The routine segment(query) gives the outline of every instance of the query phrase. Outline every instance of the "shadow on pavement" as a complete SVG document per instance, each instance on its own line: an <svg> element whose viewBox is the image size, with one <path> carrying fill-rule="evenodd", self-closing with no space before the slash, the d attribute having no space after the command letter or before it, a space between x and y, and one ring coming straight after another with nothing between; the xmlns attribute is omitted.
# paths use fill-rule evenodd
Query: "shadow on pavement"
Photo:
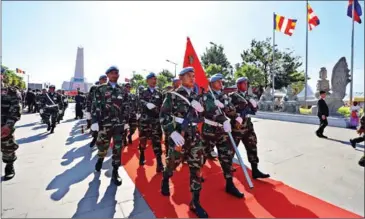
<svg viewBox="0 0 365 219"><path fill-rule="evenodd" d="M117 189L117 187L111 182L107 188L103 197L99 203L97 203L100 194L99 191L101 181L100 180L100 173L94 173L94 179L89 183L89 187L84 196L79 202L77 206L77 210L72 218L114 218L115 210L117 203L115 198Z"/></svg>
<svg viewBox="0 0 365 219"><path fill-rule="evenodd" d="M57 201L61 200L64 196L70 190L70 186L80 182L87 178L90 174L94 172L94 166L97 160L97 156L92 157L92 152L90 148L89 149L89 144L86 144L77 150L73 152L78 153L83 150L83 159L73 167L58 175L50 182L46 189L49 190L58 189L51 195L51 199ZM64 155L67 159L72 160L76 157L82 154L76 156L72 153L74 149L72 149Z"/></svg>
<svg viewBox="0 0 365 219"><path fill-rule="evenodd" d="M43 124L39 126L37 126L32 128L32 130L36 130L44 128L45 130L47 126L47 124Z"/></svg>
<svg viewBox="0 0 365 219"><path fill-rule="evenodd" d="M66 145L70 145L77 141L82 141L87 139L91 137L85 129L84 135L81 131L81 126L85 126L86 124L84 120L81 120L77 122L71 130L71 133L70 131L69 136L66 141Z"/></svg>
<svg viewBox="0 0 365 219"><path fill-rule="evenodd" d="M33 136L28 137L24 138L21 138L15 141L19 144L24 144L33 142L45 139L48 135L50 133L46 132L43 132L45 133L40 133Z"/></svg>
<svg viewBox="0 0 365 219"><path fill-rule="evenodd" d="M39 123L38 122L35 122L26 124L23 125L15 126L15 128L19 128L30 127L35 125Z"/></svg>

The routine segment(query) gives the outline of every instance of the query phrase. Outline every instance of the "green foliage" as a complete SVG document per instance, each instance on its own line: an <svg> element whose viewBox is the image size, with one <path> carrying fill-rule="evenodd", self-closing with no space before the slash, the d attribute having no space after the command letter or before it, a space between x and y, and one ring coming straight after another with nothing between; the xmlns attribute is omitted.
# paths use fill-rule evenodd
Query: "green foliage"
<svg viewBox="0 0 365 219"><path fill-rule="evenodd" d="M135 89L138 88L140 85L147 86L147 84L145 78L140 74L136 74L132 77L131 82L132 89L133 88Z"/></svg>
<svg viewBox="0 0 365 219"><path fill-rule="evenodd" d="M206 50L201 57L202 64L205 70L208 72L208 68L210 73L206 73L210 76L214 74L211 72L217 73L221 73L225 76L233 72L233 69L226 56L224 52L224 47L221 45L212 44L209 48L206 48ZM217 71L220 67L220 71L217 72ZM212 67L212 64L216 65Z"/></svg>
<svg viewBox="0 0 365 219"><path fill-rule="evenodd" d="M4 69L4 74L3 72L4 77L3 81L6 86L14 86L20 89L24 89L26 88L26 84L22 77L18 76L15 72L14 70L10 70L8 67L1 65L1 68Z"/></svg>
<svg viewBox="0 0 365 219"><path fill-rule="evenodd" d="M350 107L344 106L342 107L340 107L337 112L341 114L346 117L350 117L351 113ZM364 113L363 108L361 108L360 111L360 118Z"/></svg>
<svg viewBox="0 0 365 219"><path fill-rule="evenodd" d="M271 38L267 38L263 41L260 41L253 39L251 43L251 48L244 50L241 55L242 61L242 66L249 65L253 66L260 70L263 76L257 77L264 80L256 82L257 84L261 84L265 86L271 86L272 80L271 72L275 72L275 89L279 89L295 82L304 81L304 74L297 69L302 65L299 57L293 56L293 51L287 49L284 51L280 51L276 45L274 56L274 63L273 60L273 52ZM240 66L236 64L236 68Z"/></svg>
<svg viewBox="0 0 365 219"><path fill-rule="evenodd" d="M175 78L174 74L169 71L165 69L163 69L159 74L164 76L167 80L169 82L173 82L171 81Z"/></svg>
<svg viewBox="0 0 365 219"><path fill-rule="evenodd" d="M213 64L209 64L209 65L205 70L208 77L212 76L213 75L218 73L222 73L222 69L223 69L221 65Z"/></svg>
<svg viewBox="0 0 365 219"><path fill-rule="evenodd" d="M171 85L171 81L170 83L169 80L165 75L161 74L160 73L157 77L157 86L161 89L163 89L165 86L170 85Z"/></svg>
<svg viewBox="0 0 365 219"><path fill-rule="evenodd" d="M254 86L263 86L265 85L264 81L265 77L264 73L258 68L253 65L245 64L247 65L244 65L237 70L234 75L236 79L240 77L246 77L248 78L251 85Z"/></svg>

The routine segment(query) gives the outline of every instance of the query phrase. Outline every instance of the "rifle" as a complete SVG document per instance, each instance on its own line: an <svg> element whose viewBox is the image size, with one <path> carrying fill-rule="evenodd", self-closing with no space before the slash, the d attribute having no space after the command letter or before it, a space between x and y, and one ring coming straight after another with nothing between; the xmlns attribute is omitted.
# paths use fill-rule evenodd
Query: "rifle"
<svg viewBox="0 0 365 219"><path fill-rule="evenodd" d="M244 164L242 158L238 149L233 138L232 134L229 131L228 134L232 145L237 155L237 157L239 161L241 167L243 171L245 177L248 184L251 189L254 187L250 177L249 177L246 166ZM210 87L210 85L208 85L209 90L211 94L212 95L214 100L216 100L215 96ZM218 106L219 113L225 116L226 116L220 108ZM246 99L245 101L247 102Z"/></svg>

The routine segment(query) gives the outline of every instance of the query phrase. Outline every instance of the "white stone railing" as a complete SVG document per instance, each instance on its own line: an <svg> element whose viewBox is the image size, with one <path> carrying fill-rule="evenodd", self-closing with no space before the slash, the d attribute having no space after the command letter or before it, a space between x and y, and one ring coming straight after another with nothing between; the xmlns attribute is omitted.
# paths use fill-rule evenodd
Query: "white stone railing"
<svg viewBox="0 0 365 219"><path fill-rule="evenodd" d="M311 124L319 125L319 119L317 116L311 115L292 114L288 113L274 112L267 112L259 111L252 117L262 119L267 119L283 121L292 122ZM349 120L345 118L329 117L328 118L328 126L344 128L348 128Z"/></svg>

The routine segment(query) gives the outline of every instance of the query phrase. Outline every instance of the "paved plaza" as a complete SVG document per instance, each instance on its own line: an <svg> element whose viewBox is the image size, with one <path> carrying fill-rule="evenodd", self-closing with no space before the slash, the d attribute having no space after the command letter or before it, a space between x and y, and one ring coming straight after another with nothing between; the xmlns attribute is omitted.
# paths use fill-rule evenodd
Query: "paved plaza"
<svg viewBox="0 0 365 219"><path fill-rule="evenodd" d="M38 114L24 114L17 124L16 138L20 146L17 152L18 159L15 165L16 175L11 181L3 181L1 190L2 200L2 218L45 218L49 217L66 218L154 218L155 216L124 169L120 167L120 174L124 182L119 188L110 183L111 169L110 153L100 173L94 173L94 167L96 160L96 149L89 149L90 135L81 133L81 125L85 124L85 120L74 120L74 105L71 103L63 122L56 127L55 133L50 135L46 133L46 125L40 124L40 118ZM272 178L311 195L358 214L364 216L364 168L359 166L357 162L364 153L364 145L359 145L355 151L347 141L351 138L356 137L356 131L347 129L328 127L325 133L330 139L320 139L315 136L314 132L317 127L313 125L257 119L253 119L258 138L260 169L271 174ZM241 144L239 147L245 161L246 153L244 148Z"/></svg>

